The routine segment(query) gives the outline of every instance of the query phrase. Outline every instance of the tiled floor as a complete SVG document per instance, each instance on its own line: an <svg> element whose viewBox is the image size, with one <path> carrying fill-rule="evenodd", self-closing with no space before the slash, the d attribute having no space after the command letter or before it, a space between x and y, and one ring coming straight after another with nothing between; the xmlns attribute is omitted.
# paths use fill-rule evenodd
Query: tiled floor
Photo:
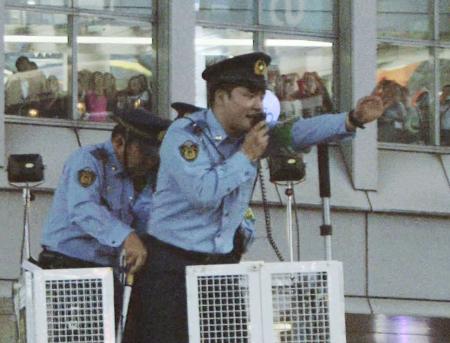
<svg viewBox="0 0 450 343"><path fill-rule="evenodd" d="M446 318L433 318L423 317L401 316L369 315L357 314L346 314L347 343L450 343L450 319Z"/></svg>
<svg viewBox="0 0 450 343"><path fill-rule="evenodd" d="M450 318L438 318L403 316L369 315L365 314L346 314L347 343L450 343ZM16 343L16 335L14 317L10 303L2 302L0 308L0 343Z"/></svg>

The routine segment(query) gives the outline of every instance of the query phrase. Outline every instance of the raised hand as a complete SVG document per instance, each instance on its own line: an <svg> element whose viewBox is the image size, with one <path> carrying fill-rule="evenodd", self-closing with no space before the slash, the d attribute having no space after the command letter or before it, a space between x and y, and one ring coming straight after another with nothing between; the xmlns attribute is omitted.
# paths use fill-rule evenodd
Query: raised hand
<svg viewBox="0 0 450 343"><path fill-rule="evenodd" d="M364 127L363 124L371 122L379 118L383 113L383 103L380 97L372 95L370 96L366 96L358 100L356 108L350 112L346 122L347 129L354 131L358 127Z"/></svg>
<svg viewBox="0 0 450 343"><path fill-rule="evenodd" d="M381 98L377 96L367 96L358 100L357 105L355 109L353 114L355 118L359 121L363 123L368 123L377 119L383 114L383 104Z"/></svg>

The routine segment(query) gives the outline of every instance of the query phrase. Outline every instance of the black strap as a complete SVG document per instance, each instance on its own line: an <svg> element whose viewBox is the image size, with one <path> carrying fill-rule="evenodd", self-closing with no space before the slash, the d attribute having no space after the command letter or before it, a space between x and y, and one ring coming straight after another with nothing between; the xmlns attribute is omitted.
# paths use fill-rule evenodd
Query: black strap
<svg viewBox="0 0 450 343"><path fill-rule="evenodd" d="M70 257L60 253L48 250L46 248L40 253L39 258L39 264L42 268L47 269L53 269L90 268L101 267L103 266L93 262L85 261L76 258Z"/></svg>
<svg viewBox="0 0 450 343"><path fill-rule="evenodd" d="M349 121L353 126L363 129L365 129L364 123L358 119L354 116L354 110L351 110L348 115Z"/></svg>
<svg viewBox="0 0 450 343"><path fill-rule="evenodd" d="M223 162L226 159L222 152L220 152L220 151L215 144L215 143L211 137L205 132L204 127L197 122L192 119L193 118L187 117L183 117L191 122L191 124L194 131L194 132L198 132L199 134L203 134L203 135L214 148L216 150L220 157ZM205 127L209 129L205 121Z"/></svg>

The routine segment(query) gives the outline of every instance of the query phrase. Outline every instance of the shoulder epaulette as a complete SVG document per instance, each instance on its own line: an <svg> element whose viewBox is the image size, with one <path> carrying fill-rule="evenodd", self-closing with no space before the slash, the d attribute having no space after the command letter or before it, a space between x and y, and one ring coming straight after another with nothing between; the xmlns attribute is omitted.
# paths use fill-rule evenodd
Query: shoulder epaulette
<svg viewBox="0 0 450 343"><path fill-rule="evenodd" d="M103 148L98 148L92 151L91 150L91 154L98 160L105 164L107 163L109 159L108 152Z"/></svg>
<svg viewBox="0 0 450 343"><path fill-rule="evenodd" d="M183 118L190 122L184 127L185 130L198 136L202 134L207 127L208 127L206 121L205 121L201 119L195 120L191 118L187 117Z"/></svg>

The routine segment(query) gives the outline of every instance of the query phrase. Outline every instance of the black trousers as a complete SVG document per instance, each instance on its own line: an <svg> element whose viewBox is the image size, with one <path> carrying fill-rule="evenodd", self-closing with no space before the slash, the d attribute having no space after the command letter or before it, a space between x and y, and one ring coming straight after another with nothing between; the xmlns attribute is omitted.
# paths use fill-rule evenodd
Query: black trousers
<svg viewBox="0 0 450 343"><path fill-rule="evenodd" d="M148 262L136 286L141 302L141 313L137 319L137 331L139 335L137 343L188 343L187 307L185 273L185 267L191 265L219 264L236 263L240 261L240 256L233 253L222 255L209 255L186 251L164 243L148 235L144 240L148 250Z"/></svg>

